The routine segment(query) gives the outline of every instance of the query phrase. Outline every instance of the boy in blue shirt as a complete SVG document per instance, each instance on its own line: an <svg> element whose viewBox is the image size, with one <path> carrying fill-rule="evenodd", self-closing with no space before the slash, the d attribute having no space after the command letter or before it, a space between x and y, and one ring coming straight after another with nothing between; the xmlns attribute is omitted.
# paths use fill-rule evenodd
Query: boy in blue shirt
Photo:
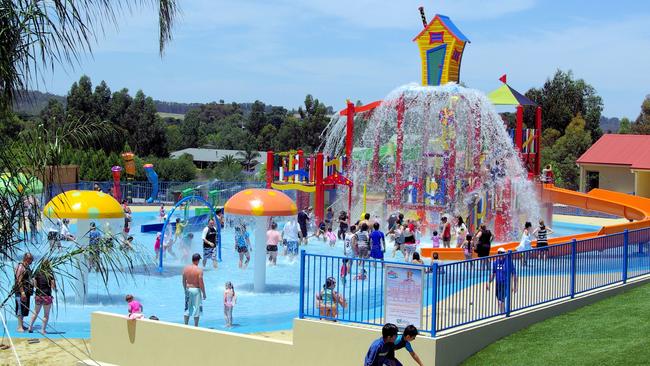
<svg viewBox="0 0 650 366"><path fill-rule="evenodd" d="M387 357L392 363L393 366L400 366L402 365L395 357L394 351L404 348L407 350L415 362L420 366L424 366L418 355L414 351L410 343L410 342L414 340L418 334L417 328L413 325L408 325L404 330L403 334L396 338L394 345L393 351L390 351Z"/></svg>
<svg viewBox="0 0 650 366"><path fill-rule="evenodd" d="M382 337L376 340L371 345L364 360L364 366L382 366L390 362L388 358L389 354L393 351L394 343L397 337L398 330L397 326L391 323L386 323L382 329Z"/></svg>
<svg viewBox="0 0 650 366"><path fill-rule="evenodd" d="M384 233L379 230L380 226L376 221L373 225L373 231L370 235L371 246L370 255L373 259L377 259L382 260L384 259L385 245L385 238Z"/></svg>
<svg viewBox="0 0 650 366"><path fill-rule="evenodd" d="M492 272L490 276L488 284L486 286L486 290L490 290L490 284L496 277L496 296L499 303L499 308L502 313L505 312L505 299L508 294L507 293L508 282L510 279L508 275L509 270L513 281L512 286L513 293L517 293L517 276L515 268L512 261L508 261L508 257L502 254L506 253L505 249L501 247L498 250L499 257L492 263Z"/></svg>

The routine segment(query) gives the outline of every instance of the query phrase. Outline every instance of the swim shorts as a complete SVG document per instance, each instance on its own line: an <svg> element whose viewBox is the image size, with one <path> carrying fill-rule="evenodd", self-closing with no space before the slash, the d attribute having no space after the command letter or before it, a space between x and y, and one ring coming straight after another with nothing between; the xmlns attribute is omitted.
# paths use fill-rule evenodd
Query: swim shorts
<svg viewBox="0 0 650 366"><path fill-rule="evenodd" d="M185 316L198 317L202 315L202 299L201 292L199 288L186 288L186 297L187 303L186 309L184 314Z"/></svg>
<svg viewBox="0 0 650 366"><path fill-rule="evenodd" d="M35 296L35 304L38 305L51 305L53 301L53 298L54 297L45 295L46 296L37 296L39 295Z"/></svg>
<svg viewBox="0 0 650 366"><path fill-rule="evenodd" d="M20 295L16 295L15 298L15 310L16 316L20 316L25 317L29 316L30 310L30 297L28 296L25 297L25 300L21 299Z"/></svg>
<svg viewBox="0 0 650 366"><path fill-rule="evenodd" d="M496 282L496 295L497 299L501 302L505 302L507 282Z"/></svg>
<svg viewBox="0 0 650 366"><path fill-rule="evenodd" d="M307 225L305 224L300 224L300 229L302 236L302 238L307 238L308 233L307 230Z"/></svg>
<svg viewBox="0 0 650 366"><path fill-rule="evenodd" d="M237 246L237 252L240 253L247 253L248 251L248 247L246 246L242 246L244 247Z"/></svg>
<svg viewBox="0 0 650 366"><path fill-rule="evenodd" d="M266 248L267 251L272 252L277 252L278 250L278 246L276 245L267 245Z"/></svg>
<svg viewBox="0 0 650 366"><path fill-rule="evenodd" d="M296 241L287 241L287 250L289 254L296 255L298 254L298 242Z"/></svg>
<svg viewBox="0 0 650 366"><path fill-rule="evenodd" d="M215 248L213 247L204 247L203 250L203 258L207 260L208 259L214 259L214 252Z"/></svg>
<svg viewBox="0 0 650 366"><path fill-rule="evenodd" d="M358 249L359 252L358 257L364 259L369 257L369 247L367 246L359 246Z"/></svg>

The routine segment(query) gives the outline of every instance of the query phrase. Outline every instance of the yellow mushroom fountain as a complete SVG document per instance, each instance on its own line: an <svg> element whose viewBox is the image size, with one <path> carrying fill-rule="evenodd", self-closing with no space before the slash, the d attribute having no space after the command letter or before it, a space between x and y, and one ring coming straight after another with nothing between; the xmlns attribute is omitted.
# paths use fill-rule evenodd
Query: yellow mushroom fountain
<svg viewBox="0 0 650 366"><path fill-rule="evenodd" d="M102 192L92 191L70 190L56 196L46 204L43 210L44 217L54 221L65 219L77 219L77 225L76 236L78 245L88 245L88 236L86 235L89 231L91 222L94 222L98 230L103 231L104 236L112 236L121 232L124 218L124 213L120 204L111 196ZM82 302L86 299L88 284L87 277L89 273L87 263L78 262L78 267L80 271L75 288L77 302Z"/></svg>
<svg viewBox="0 0 650 366"><path fill-rule="evenodd" d="M224 212L227 214L247 216L255 217L254 250L254 279L253 288L255 292L264 292L266 283L266 254L265 256L267 222L269 217L276 217L295 216L297 213L297 207L294 201L285 194L279 191L267 189L246 189L232 196L224 205Z"/></svg>

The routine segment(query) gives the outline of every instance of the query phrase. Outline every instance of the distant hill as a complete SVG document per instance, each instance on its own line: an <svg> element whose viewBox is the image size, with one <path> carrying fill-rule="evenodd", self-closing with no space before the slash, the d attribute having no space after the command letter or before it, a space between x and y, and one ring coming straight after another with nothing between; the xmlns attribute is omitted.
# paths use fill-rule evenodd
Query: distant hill
<svg viewBox="0 0 650 366"><path fill-rule="evenodd" d="M65 106L67 97L54 94L37 91L28 91L20 101L14 104L14 111L20 115L35 116L39 114L41 110L46 107L50 99L57 99ZM191 109L198 108L205 103L184 103L164 101L154 100L155 108L162 118L169 117L180 119L184 119L184 114ZM240 109L244 115L249 115L252 109L253 103L237 103ZM271 112L273 105L266 104L266 113ZM327 107L328 115L333 113L333 107Z"/></svg>
<svg viewBox="0 0 650 366"><path fill-rule="evenodd" d="M617 133L619 129L620 123L620 119L616 117L610 118L606 118L608 117L601 116L600 121L600 127L604 134L605 133Z"/></svg>
<svg viewBox="0 0 650 366"><path fill-rule="evenodd" d="M14 105L14 110L17 114L22 115L34 116L39 114L41 110L46 107L50 99L56 99L64 105L66 104L66 97L54 94L37 91L29 91L22 96Z"/></svg>

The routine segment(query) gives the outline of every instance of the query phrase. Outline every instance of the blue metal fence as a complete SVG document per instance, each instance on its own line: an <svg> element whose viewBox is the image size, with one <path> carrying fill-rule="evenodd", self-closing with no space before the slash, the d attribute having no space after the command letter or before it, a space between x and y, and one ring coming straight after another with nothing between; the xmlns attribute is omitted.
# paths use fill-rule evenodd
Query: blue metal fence
<svg viewBox="0 0 650 366"><path fill-rule="evenodd" d="M243 189L250 188L264 188L266 183L252 181L244 182L202 181L184 182L162 181L158 183L158 196L156 202L174 203L179 200L180 192L189 188L196 188L194 193L208 199L208 192L214 190L219 190L220 192L217 198L217 205L222 204L233 195ZM120 186L123 197L126 197L128 191L133 203L145 203L146 199L150 197L153 190L152 184L147 181L121 181ZM103 192L108 192L113 186L113 181L107 181L100 182L90 181L80 181L82 182L72 184L50 185L48 191L47 197L50 199L60 193L70 190L93 190L97 184Z"/></svg>
<svg viewBox="0 0 650 366"><path fill-rule="evenodd" d="M571 298L581 293L650 273L650 228L570 242L519 252L514 252L483 258L425 266L422 299L422 330L435 336L436 332L458 327L497 316L509 316L511 312L557 300ZM301 255L301 270L299 316L303 318L314 318L382 326L385 317L384 290L385 264L390 263L409 266L421 271L422 265L346 258L335 256L308 254L303 251ZM328 278L335 281L334 293L323 292Z"/></svg>

